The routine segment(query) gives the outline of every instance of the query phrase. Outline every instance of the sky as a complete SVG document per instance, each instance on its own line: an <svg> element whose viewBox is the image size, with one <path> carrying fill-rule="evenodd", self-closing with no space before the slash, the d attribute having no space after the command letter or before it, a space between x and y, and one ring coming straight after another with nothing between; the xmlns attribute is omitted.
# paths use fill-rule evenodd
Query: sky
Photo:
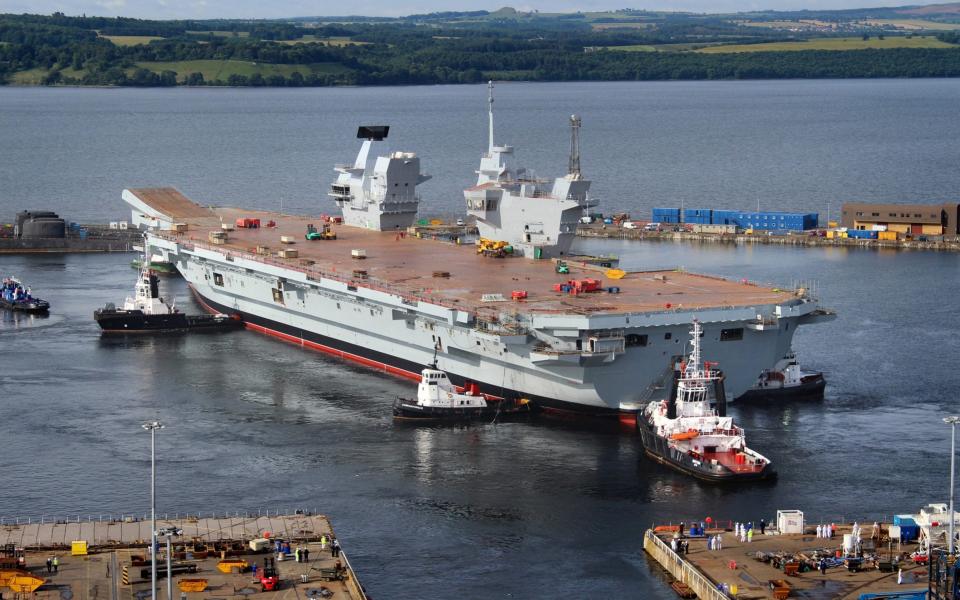
<svg viewBox="0 0 960 600"><path fill-rule="evenodd" d="M485 4L483 0L410 0L399 3L394 0L351 0L347 2L325 0L0 0L0 13L31 13L48 14L59 10L69 15L119 16L156 19L259 18L279 18L299 16L337 16L342 15L395 16L442 11L495 10L506 5L525 11L535 9L545 12L565 12L606 10L626 7L651 10L670 10L714 13L747 11L763 9L779 10L856 8L874 6L893 6L924 3L905 0L878 1L858 0L524 0L511 3L507 0L500 5Z"/></svg>

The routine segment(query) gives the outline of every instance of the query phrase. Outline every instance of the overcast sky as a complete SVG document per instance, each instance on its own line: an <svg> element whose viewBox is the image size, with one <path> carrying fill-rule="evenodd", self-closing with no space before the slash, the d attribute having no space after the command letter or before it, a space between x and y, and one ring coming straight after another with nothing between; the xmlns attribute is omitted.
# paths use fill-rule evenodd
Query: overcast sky
<svg viewBox="0 0 960 600"><path fill-rule="evenodd" d="M905 1L875 2L868 0L634 0L526 0L516 3L486 4L481 0L412 0L398 3L394 0L352 0L348 1L312 0L0 0L0 13L37 13L46 14L59 11L72 15L120 16L163 19L250 18L278 18L298 16L341 15L394 16L438 11L459 10L495 10L507 4L521 10L537 9L544 12L565 12L613 9L627 7L640 9L706 12L732 12L765 9L783 10L853 8L868 6L895 6L909 3Z"/></svg>

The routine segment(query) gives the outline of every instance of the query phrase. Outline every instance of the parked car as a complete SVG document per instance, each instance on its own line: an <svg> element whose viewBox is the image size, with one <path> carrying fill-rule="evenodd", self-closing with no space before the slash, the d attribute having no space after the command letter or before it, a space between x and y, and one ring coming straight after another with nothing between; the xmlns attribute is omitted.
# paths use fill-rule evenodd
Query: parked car
<svg viewBox="0 0 960 600"><path fill-rule="evenodd" d="M589 216L585 216L580 218L580 223L585 224L590 224L593 222L593 218Z"/></svg>
<svg viewBox="0 0 960 600"><path fill-rule="evenodd" d="M461 227L465 225L465 223L464 219L460 218L459 217L456 221L456 225Z"/></svg>
<svg viewBox="0 0 960 600"><path fill-rule="evenodd" d="M660 231L661 229L660 223L655 222L651 222L644 226L644 231Z"/></svg>
<svg viewBox="0 0 960 600"><path fill-rule="evenodd" d="M638 228L637 224L631 221L627 221L622 224L623 229L638 229Z"/></svg>

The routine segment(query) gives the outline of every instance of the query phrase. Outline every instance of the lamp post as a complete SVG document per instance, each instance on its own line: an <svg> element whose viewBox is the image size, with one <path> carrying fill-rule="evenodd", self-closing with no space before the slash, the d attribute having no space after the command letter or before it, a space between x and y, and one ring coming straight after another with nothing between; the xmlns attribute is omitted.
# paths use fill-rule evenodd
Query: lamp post
<svg viewBox="0 0 960 600"><path fill-rule="evenodd" d="M151 549L151 599L156 600L157 573L156 554L157 537L156 522L156 474L155 451L155 434L157 430L164 428L164 425L158 421L153 421L142 424L142 429L150 431L151 439Z"/></svg>
<svg viewBox="0 0 960 600"><path fill-rule="evenodd" d="M954 555L955 524L954 501L955 486L954 481L955 466L956 446L956 427L960 420L960 416L950 416L943 419L945 423L951 426L951 440L950 483L949 522L949 541L948 545L950 557Z"/></svg>
<svg viewBox="0 0 960 600"><path fill-rule="evenodd" d="M182 535L183 531L175 527L168 527L155 533L166 537L166 547L167 587L167 596L168 600L173 600L172 558L172 553L171 540L173 536L178 536Z"/></svg>

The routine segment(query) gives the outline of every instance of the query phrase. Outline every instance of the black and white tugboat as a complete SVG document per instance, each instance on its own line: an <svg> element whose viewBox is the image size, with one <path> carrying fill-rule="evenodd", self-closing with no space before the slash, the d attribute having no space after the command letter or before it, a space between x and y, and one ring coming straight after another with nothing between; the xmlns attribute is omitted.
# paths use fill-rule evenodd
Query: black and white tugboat
<svg viewBox="0 0 960 600"><path fill-rule="evenodd" d="M823 400L826 383L823 374L819 372L802 370L794 353L790 352L771 369L763 371L754 386L736 399L741 402L795 400Z"/></svg>
<svg viewBox="0 0 960 600"><path fill-rule="evenodd" d="M467 382L461 392L453 385L446 373L438 368L435 347L433 362L421 371L421 378L416 399L397 398L393 407L394 419L398 421L421 422L467 422L477 420L488 420L493 421L511 416L530 413L532 407L528 401L521 399L515 400L495 399L480 392L476 383Z"/></svg>
<svg viewBox="0 0 960 600"><path fill-rule="evenodd" d="M214 331L234 329L244 326L242 320L226 314L200 315L187 315L165 302L159 295L158 276L149 269L141 269L133 296L126 299L122 309L116 308L112 303L94 312L94 318L104 332L136 333L197 331Z"/></svg>
<svg viewBox="0 0 960 600"><path fill-rule="evenodd" d="M3 278L2 287L0 290L0 307L15 311L23 312L33 314L39 314L48 313L50 306L48 302L33 296L29 287L25 287L18 279L11 277Z"/></svg>
<svg viewBox="0 0 960 600"><path fill-rule="evenodd" d="M701 362L701 328L699 321L694 320L691 335L691 351L686 361L680 362L679 369L675 368L669 399L650 402L638 417L638 426L646 454L658 462L701 479L715 482L728 481L758 480L775 477L770 460L746 446L744 430L733 423L732 417L726 416L726 403L722 372L714 368L718 364Z"/></svg>

